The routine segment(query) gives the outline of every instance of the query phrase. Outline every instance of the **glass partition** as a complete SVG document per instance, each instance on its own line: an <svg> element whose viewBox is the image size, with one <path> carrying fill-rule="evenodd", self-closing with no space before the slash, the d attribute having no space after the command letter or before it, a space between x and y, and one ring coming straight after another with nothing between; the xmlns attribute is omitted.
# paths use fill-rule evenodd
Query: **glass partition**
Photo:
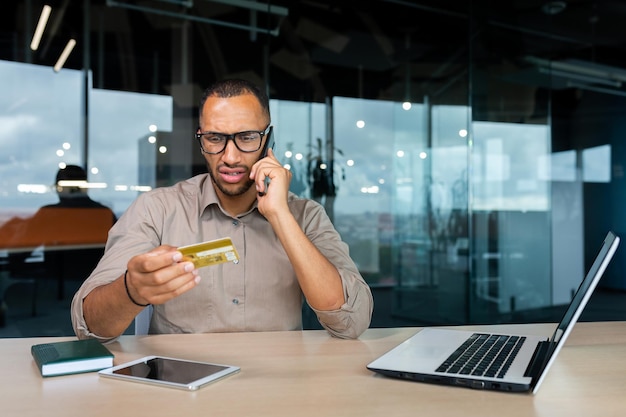
<svg viewBox="0 0 626 417"><path fill-rule="evenodd" d="M63 162L81 162L84 150L82 114L82 99L84 90L81 71L65 71L56 75L49 67L14 62L0 61L0 77L3 92L0 96L0 106L3 110L0 114L0 143L2 147L0 169L0 215L5 221L12 216L29 216L40 206L54 202L56 198L53 188L59 164Z"/></svg>
<svg viewBox="0 0 626 417"><path fill-rule="evenodd" d="M472 173L471 177L473 196L470 208L472 212L473 240L472 260L473 264L472 289L473 311L477 319L483 320L520 310L536 309L552 305L551 282L552 272L550 220L551 216L551 180L540 174L547 169L543 164L549 162L550 148L549 128L544 125L536 125L490 122L473 122Z"/></svg>
<svg viewBox="0 0 626 417"><path fill-rule="evenodd" d="M0 61L0 77L3 81L3 93L0 97L0 106L6 109L1 116L0 139L5 160L0 166L2 187L0 195L2 216L5 220L12 216L27 217L43 205L56 202L55 177L59 168L72 164L88 167L89 181L97 185L89 190L91 197L112 207L119 216L140 190L156 186L155 182L142 183L139 177L140 165L140 143L144 139L157 148L156 137L159 132L172 132L172 98L168 96L93 89L89 88L90 103L89 132L89 164L84 161L85 151L83 90L83 72L70 70L55 73L46 67L29 64ZM156 152L167 152L167 148L162 148Z"/></svg>
<svg viewBox="0 0 626 417"><path fill-rule="evenodd" d="M0 144L2 148L0 168L0 299L2 306L0 317L4 321L5 293L13 284L28 283L35 285L32 310L36 312L36 292L41 280L57 282L56 294L59 301L65 297L66 282L84 280L95 266L103 252L108 230L115 219L120 216L139 193L157 186L156 155L168 153L168 149L157 141L156 136L172 129L172 98L167 96L88 89L90 118L85 118L85 88L83 72L70 70L57 73L46 67L29 64L0 61L0 76L3 86L0 105L5 110L0 116ZM84 133L87 124L90 133L88 141Z"/></svg>
<svg viewBox="0 0 626 417"><path fill-rule="evenodd" d="M128 92L93 89L90 92L89 155L90 181L103 183L107 185L93 194L121 215L139 193L157 186L157 155L161 156L175 151L177 143L166 143L164 139L172 132L173 120L173 97L150 94L144 94ZM176 136L180 146L185 142L191 142L191 138Z"/></svg>

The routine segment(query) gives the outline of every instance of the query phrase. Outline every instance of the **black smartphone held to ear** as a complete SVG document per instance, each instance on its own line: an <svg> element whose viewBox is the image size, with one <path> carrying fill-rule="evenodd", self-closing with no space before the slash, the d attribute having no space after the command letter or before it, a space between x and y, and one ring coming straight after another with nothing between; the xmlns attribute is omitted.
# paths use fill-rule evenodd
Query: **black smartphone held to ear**
<svg viewBox="0 0 626 417"><path fill-rule="evenodd" d="M260 159L265 158L267 155L270 148L273 150L275 143L273 133L273 126L270 126L269 130L267 134L267 139L262 153Z"/></svg>
<svg viewBox="0 0 626 417"><path fill-rule="evenodd" d="M260 160L266 157L268 153L268 149L274 149L275 142L273 134L273 126L270 126L269 130L267 134L267 139L261 155ZM267 176L264 180L264 191L258 193L260 197L265 195L271 179Z"/></svg>

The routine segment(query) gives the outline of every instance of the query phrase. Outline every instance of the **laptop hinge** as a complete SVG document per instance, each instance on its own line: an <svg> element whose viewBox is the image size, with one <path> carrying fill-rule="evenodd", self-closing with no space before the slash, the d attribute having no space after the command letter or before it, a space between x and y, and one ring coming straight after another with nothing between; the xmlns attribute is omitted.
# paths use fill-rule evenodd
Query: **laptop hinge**
<svg viewBox="0 0 626 417"><path fill-rule="evenodd" d="M553 343L549 341L542 341L538 343L532 358L523 376L535 378L539 373L545 365L548 353Z"/></svg>

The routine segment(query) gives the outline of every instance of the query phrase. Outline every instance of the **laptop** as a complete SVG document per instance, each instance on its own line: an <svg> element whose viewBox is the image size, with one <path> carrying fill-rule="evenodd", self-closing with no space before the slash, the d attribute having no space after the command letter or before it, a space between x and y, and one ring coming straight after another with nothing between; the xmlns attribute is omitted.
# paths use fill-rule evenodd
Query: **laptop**
<svg viewBox="0 0 626 417"><path fill-rule="evenodd" d="M510 392L529 392L536 393L566 340L618 247L620 240L613 232L609 231L592 266L579 287L559 324L550 338L519 334L492 334L448 328L425 328L367 365L367 369L386 376L422 382ZM487 359L480 359L481 354Z"/></svg>

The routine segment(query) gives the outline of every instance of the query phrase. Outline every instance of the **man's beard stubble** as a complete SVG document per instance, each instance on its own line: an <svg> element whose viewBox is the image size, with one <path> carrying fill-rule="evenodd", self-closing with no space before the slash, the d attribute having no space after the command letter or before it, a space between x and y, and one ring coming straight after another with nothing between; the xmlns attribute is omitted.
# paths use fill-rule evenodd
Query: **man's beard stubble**
<svg viewBox="0 0 626 417"><path fill-rule="evenodd" d="M239 188L235 190L229 190L224 187L220 182L218 182L213 173L212 167L207 163L207 169L213 183L223 194L229 196L234 197L239 196L244 194L251 188L255 181L249 180Z"/></svg>

